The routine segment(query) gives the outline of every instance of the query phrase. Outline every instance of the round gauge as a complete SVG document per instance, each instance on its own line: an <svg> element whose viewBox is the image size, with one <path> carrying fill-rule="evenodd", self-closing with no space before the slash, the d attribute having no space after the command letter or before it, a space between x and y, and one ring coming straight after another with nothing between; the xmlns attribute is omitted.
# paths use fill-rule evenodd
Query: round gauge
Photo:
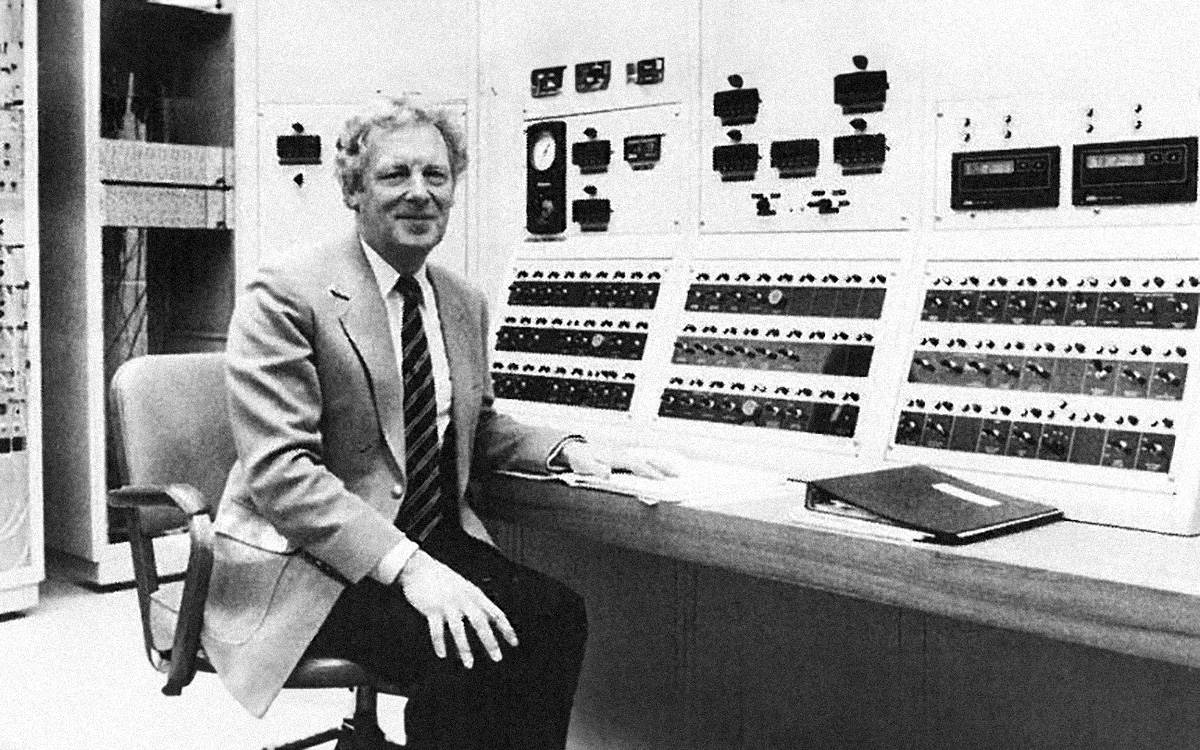
<svg viewBox="0 0 1200 750"><path fill-rule="evenodd" d="M537 137L532 146L530 154L530 164L536 171L544 171L548 169L554 164L557 153L557 142L551 133L543 132Z"/></svg>

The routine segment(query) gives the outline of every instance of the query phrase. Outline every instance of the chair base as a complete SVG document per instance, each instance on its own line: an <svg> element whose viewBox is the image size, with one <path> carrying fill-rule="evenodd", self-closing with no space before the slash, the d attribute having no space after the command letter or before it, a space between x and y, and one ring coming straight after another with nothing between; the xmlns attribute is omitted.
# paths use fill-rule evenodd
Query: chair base
<svg viewBox="0 0 1200 750"><path fill-rule="evenodd" d="M376 710L376 701L377 691L374 687L360 686L355 691L356 702L354 715L343 720L342 725L338 728L329 729L309 737L264 750L305 750L320 744L336 740L333 750L404 750L404 746L388 741L379 725Z"/></svg>
<svg viewBox="0 0 1200 750"><path fill-rule="evenodd" d="M326 730L306 738L280 745L266 748L263 750L305 750L321 744L336 740L333 750L404 750L404 746L389 741L377 724L370 722L356 730L353 717L347 717L340 727Z"/></svg>

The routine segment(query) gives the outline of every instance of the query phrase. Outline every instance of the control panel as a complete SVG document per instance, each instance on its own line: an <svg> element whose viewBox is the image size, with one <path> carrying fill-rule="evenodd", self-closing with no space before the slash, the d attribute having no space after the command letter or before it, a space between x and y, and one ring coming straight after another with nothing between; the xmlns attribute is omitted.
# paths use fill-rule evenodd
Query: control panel
<svg viewBox="0 0 1200 750"><path fill-rule="evenodd" d="M30 314L30 279L26 271L26 248L20 245L0 244L0 475L3 479L3 495L0 499L0 574L27 566L37 557L32 548L41 542L40 537L31 538L34 510L30 503L29 478L31 448L29 441L31 399L36 397L32 389Z"/></svg>
<svg viewBox="0 0 1200 750"><path fill-rule="evenodd" d="M631 408L638 379L644 380L645 358L654 313L666 275L666 265L651 261L518 261L511 272L495 335L492 379L496 397L515 401L627 413Z"/></svg>
<svg viewBox="0 0 1200 750"><path fill-rule="evenodd" d="M495 14L498 27L524 16L528 19L518 33L523 34L536 27L537 42L514 47L514 39L506 39L490 53L503 58L505 65L494 66L489 83L496 93L504 92L521 109L525 120L554 119L584 113L631 109L680 102L688 84L690 61L685 53L687 47L670 12L647 12L644 6L625 0L615 0L617 5L606 6L605 18L591 17L582 28L577 14L550 13L534 8L509 9ZM607 30L607 36L600 37L600 26L620 26ZM572 41L566 44L550 44L555 39Z"/></svg>
<svg viewBox="0 0 1200 750"><path fill-rule="evenodd" d="M15 480L12 486L5 486L2 491L14 503L28 498L27 473L28 402L31 397L31 363L30 316L31 279L27 264L27 239L25 229L26 151L24 79L27 74L24 50L24 5L19 2L9 2L0 12L0 166L0 459L20 463L20 469L15 472L0 462L0 476ZM15 526L0 522L0 571L5 570L2 537L17 530Z"/></svg>
<svg viewBox="0 0 1200 750"><path fill-rule="evenodd" d="M0 248L0 454L25 451L27 434L26 407L30 394L30 368L31 364L29 308L30 282L25 269L25 247L10 245Z"/></svg>
<svg viewBox="0 0 1200 750"><path fill-rule="evenodd" d="M912 334L909 366L895 412L890 452L896 459L915 460L956 468L1000 471L1061 482L1117 486L1168 495L1172 490L1173 459L1197 397L1188 380L1194 364L1200 283L1195 262L1163 262L1153 264L1134 262L928 263L924 277L923 304ZM1073 465L1066 473L1054 463Z"/></svg>
<svg viewBox="0 0 1200 750"><path fill-rule="evenodd" d="M1180 533L1200 534L1200 464L1180 459L1195 449L1200 279L1196 87L1200 63L1180 45L1134 46L1117 39L1105 14L1061 14L1030 38L1026 13L964 14L949 7L836 1L823 6L719 0L653 13L619 0L587 29L554 14L517 12L502 36L525 34L529 54L484 75L499 100L488 121L510 121L513 149L525 129L525 158L500 158L511 172L492 186L526 183L526 216L511 208L485 246L512 247L517 261L494 319L496 393L523 417L581 421L605 439L638 441L805 476L913 462L936 465L986 486L1060 505L1072 519ZM1156 38L1181 10L1123 14L1124 37ZM511 206L511 195L481 196L488 206Z"/></svg>
<svg viewBox="0 0 1200 750"><path fill-rule="evenodd" d="M36 602L38 581L43 580L42 482L36 420L40 409L37 321L37 293L39 282L36 221L37 213L36 108L27 111L28 79L37 73L36 57L26 54L27 35L36 35L37 27L24 22L34 20L35 9L15 0L0 5L0 596L0 612L26 608Z"/></svg>
<svg viewBox="0 0 1200 750"><path fill-rule="evenodd" d="M701 233L791 232L907 229L914 218L913 186L917 171L911 118L921 107L916 84L921 70L897 36L884 31L910 23L900 12L877 3L869 10L844 8L818 12L800 5L776 4L766 13L735 0L707 2L704 17L716 19L702 28L703 75L697 120L701 137ZM800 41L796 29L805 29Z"/></svg>
<svg viewBox="0 0 1200 750"><path fill-rule="evenodd" d="M608 90L613 78L613 59L603 59L573 63L573 89L576 94L593 94ZM560 95L565 91L568 66L563 64L531 69L529 76L529 96L533 99L543 99ZM666 79L666 62L663 56L626 61L624 67L626 85L641 87L662 84ZM584 108L581 104L576 107Z"/></svg>
<svg viewBox="0 0 1200 750"><path fill-rule="evenodd" d="M702 182L703 231L788 231L905 228L908 207L899 207L897 199L906 193L895 189L904 176L896 173L893 145L888 138L887 123L895 120L886 107L887 71L864 71L835 75L835 97L830 102L827 91L813 91L808 110L798 111L791 90L777 90L741 71L728 73L722 87L711 94L711 110L703 147L711 156L711 175ZM854 55L852 64L866 67L869 63L865 55Z"/></svg>
<svg viewBox="0 0 1200 750"><path fill-rule="evenodd" d="M683 218L683 196L678 189L685 159L683 131L678 105L662 105L618 112L588 113L526 123L526 228L529 241L562 240L583 234L678 234Z"/></svg>
<svg viewBox="0 0 1200 750"><path fill-rule="evenodd" d="M1197 135L1200 131L1200 111L1184 97L1156 98L1137 96L1130 99L1058 100L1023 99L950 102L939 103L936 119L938 185L936 228L1080 227L1114 225L1142 225L1197 221Z"/></svg>
<svg viewBox="0 0 1200 750"><path fill-rule="evenodd" d="M661 395L657 413L663 419L789 431L823 437L809 442L825 450L854 452L861 410L871 405L866 392L894 269L886 262L795 261L785 262L755 261L714 261L693 265L671 348L669 378Z"/></svg>

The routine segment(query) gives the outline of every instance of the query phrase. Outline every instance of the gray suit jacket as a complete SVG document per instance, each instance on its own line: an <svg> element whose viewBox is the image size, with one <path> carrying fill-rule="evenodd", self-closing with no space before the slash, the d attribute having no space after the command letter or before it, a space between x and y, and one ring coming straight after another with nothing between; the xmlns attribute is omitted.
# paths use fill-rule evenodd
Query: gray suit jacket
<svg viewBox="0 0 1200 750"><path fill-rule="evenodd" d="M236 307L228 344L229 411L238 454L217 513L213 571L206 608L203 647L230 692L255 716L265 713L344 588L337 576L357 583L403 538L393 523L405 490L405 439L402 384L378 286L356 235L341 240L285 254L265 262ZM449 270L428 266L441 321L453 387L452 414L457 433L458 495L463 528L484 539L487 533L463 497L469 475L500 467L543 472L548 454L566 433L527 427L495 412L488 366L485 298Z"/></svg>

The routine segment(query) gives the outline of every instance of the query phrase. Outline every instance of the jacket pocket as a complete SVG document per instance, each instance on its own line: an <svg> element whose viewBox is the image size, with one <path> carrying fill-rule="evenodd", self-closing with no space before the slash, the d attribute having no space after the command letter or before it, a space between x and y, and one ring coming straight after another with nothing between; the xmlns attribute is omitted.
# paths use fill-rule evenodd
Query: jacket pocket
<svg viewBox="0 0 1200 750"><path fill-rule="evenodd" d="M261 549L218 532L214 538L214 562L205 609L205 628L209 636L226 643L239 644L248 641L261 626L270 607L289 556Z"/></svg>
<svg viewBox="0 0 1200 750"><path fill-rule="evenodd" d="M280 554L288 554L295 551L298 547L285 538L275 527L254 509L238 499L230 499L223 502L214 524L214 529L218 534L227 536L259 549Z"/></svg>

